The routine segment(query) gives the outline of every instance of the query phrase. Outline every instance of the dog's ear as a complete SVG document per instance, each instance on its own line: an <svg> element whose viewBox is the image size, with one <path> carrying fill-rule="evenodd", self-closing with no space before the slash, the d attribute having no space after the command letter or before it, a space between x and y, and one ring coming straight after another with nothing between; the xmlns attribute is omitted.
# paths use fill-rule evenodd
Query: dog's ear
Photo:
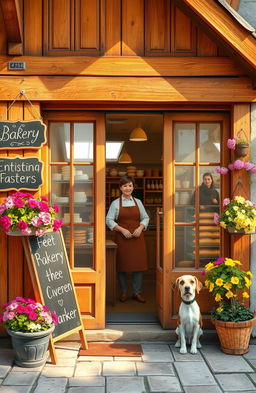
<svg viewBox="0 0 256 393"><path fill-rule="evenodd" d="M175 282L175 283L172 284L172 289L174 290L178 289L179 283L179 279L181 278L178 277Z"/></svg>
<svg viewBox="0 0 256 393"><path fill-rule="evenodd" d="M203 286L203 284L199 281L197 277L194 276L194 277L196 281L196 289L197 293L199 293Z"/></svg>

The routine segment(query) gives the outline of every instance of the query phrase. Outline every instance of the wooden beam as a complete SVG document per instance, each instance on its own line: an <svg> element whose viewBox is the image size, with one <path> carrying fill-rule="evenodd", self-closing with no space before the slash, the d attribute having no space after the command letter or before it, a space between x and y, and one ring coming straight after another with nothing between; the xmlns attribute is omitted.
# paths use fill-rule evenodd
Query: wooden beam
<svg viewBox="0 0 256 393"><path fill-rule="evenodd" d="M218 45L222 46L231 56L235 56L246 69L254 78L256 75L256 41L252 34L240 25L234 19L226 10L213 0L175 0L175 2L179 8L195 21L202 28L209 27L205 30L208 34L210 29L212 33L211 37L217 40ZM217 39L218 36L220 40Z"/></svg>
<svg viewBox="0 0 256 393"><path fill-rule="evenodd" d="M2 11L5 28L7 37L8 45L8 54L13 55L18 55L22 54L21 47L22 49L22 28L20 11L19 6L19 0L0 0L0 4Z"/></svg>
<svg viewBox="0 0 256 393"><path fill-rule="evenodd" d="M181 57L121 57L70 57L40 57L30 56L16 57L0 56L0 75L68 75L103 76L200 76L238 76L246 74L243 69L239 68L233 60L227 57L193 57L189 58ZM8 61L22 61L26 62L26 71L8 71Z"/></svg>
<svg viewBox="0 0 256 393"><path fill-rule="evenodd" d="M256 102L256 93L252 88L251 79L244 77L235 78L215 77L211 78L207 77L203 78L194 77L190 78L166 77L162 78L158 77L82 77L75 77L61 76L57 77L43 76L28 76L24 77L12 76L5 77L0 78L0 101L10 101L14 99L20 90L25 90L30 100L41 101L72 101L111 102L139 102L143 101L148 102L216 102L220 103L229 102Z"/></svg>

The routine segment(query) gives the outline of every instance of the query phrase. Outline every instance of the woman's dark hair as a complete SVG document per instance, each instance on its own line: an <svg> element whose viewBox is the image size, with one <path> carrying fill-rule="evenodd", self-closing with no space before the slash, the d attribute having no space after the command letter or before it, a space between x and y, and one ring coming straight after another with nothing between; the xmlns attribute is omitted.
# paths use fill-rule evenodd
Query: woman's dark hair
<svg viewBox="0 0 256 393"><path fill-rule="evenodd" d="M135 188L135 181L133 177L126 175L124 177L123 175L120 179L119 185L120 187L126 184L131 182Z"/></svg>
<svg viewBox="0 0 256 393"><path fill-rule="evenodd" d="M209 172L207 172L203 174L203 179L207 176L209 176L211 178L212 182L210 188L214 188L215 187L213 177L211 173Z"/></svg>

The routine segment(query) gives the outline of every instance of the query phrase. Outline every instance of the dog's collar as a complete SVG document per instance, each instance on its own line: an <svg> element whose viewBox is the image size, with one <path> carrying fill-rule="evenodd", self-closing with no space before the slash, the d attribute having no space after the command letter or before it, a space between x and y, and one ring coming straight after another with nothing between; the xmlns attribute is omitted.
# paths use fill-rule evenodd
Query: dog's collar
<svg viewBox="0 0 256 393"><path fill-rule="evenodd" d="M186 305L190 305L191 304L195 301L195 296L192 300L188 301L186 301L182 299L182 302L186 304Z"/></svg>

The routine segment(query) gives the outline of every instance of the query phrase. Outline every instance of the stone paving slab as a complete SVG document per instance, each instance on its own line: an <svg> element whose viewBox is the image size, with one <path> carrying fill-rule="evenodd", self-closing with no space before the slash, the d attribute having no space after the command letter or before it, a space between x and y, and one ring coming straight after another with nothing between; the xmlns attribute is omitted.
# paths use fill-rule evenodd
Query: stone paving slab
<svg viewBox="0 0 256 393"><path fill-rule="evenodd" d="M40 377L36 388L33 393L65 393L68 380L67 378L54 378Z"/></svg>
<svg viewBox="0 0 256 393"><path fill-rule="evenodd" d="M19 372L41 372L44 367L44 365L43 365L39 367L36 367L30 368L15 366L15 364L12 368L12 371Z"/></svg>
<svg viewBox="0 0 256 393"><path fill-rule="evenodd" d="M112 356L79 356L77 360L78 362L85 361L113 361L114 359L114 357Z"/></svg>
<svg viewBox="0 0 256 393"><path fill-rule="evenodd" d="M19 372L11 371L8 375L4 380L2 384L2 385L6 385L15 386L15 385L20 386L26 385L31 386L34 384L40 373L38 372L25 372L21 373Z"/></svg>
<svg viewBox="0 0 256 393"><path fill-rule="evenodd" d="M0 362L0 378L5 378L5 377L11 369L11 366L7 365L3 365L3 367Z"/></svg>
<svg viewBox="0 0 256 393"><path fill-rule="evenodd" d="M56 352L57 359L58 358L77 358L78 356L78 352L80 352L76 349L69 348L63 349L64 348L58 349L57 347Z"/></svg>
<svg viewBox="0 0 256 393"><path fill-rule="evenodd" d="M107 377L107 393L142 393L146 391L144 383L144 378L140 377Z"/></svg>
<svg viewBox="0 0 256 393"><path fill-rule="evenodd" d="M205 346L201 351L205 358L209 366L214 373L228 373L235 372L233 373L240 372L252 372L254 371L247 362L242 356L238 356L230 355L224 353L219 349L215 347L211 346Z"/></svg>
<svg viewBox="0 0 256 393"><path fill-rule="evenodd" d="M129 357L128 356L126 357L114 357L114 361L134 361L138 362L142 361L142 357L131 357L133 356Z"/></svg>
<svg viewBox="0 0 256 393"><path fill-rule="evenodd" d="M12 386L10 391L10 386L5 386L7 387L1 386L0 389L0 393L30 393L32 391L32 387L30 386Z"/></svg>
<svg viewBox="0 0 256 393"><path fill-rule="evenodd" d="M168 344L142 344L143 353L152 352L170 352L170 348Z"/></svg>
<svg viewBox="0 0 256 393"><path fill-rule="evenodd" d="M81 362L77 363L77 367L76 365L74 376L76 377L85 376L97 376L101 375L102 369L102 363L100 362L95 362Z"/></svg>
<svg viewBox="0 0 256 393"><path fill-rule="evenodd" d="M217 374L216 377L222 389L227 392L242 392L250 390L255 391L256 391L255 387L246 374L236 374L232 373L234 374Z"/></svg>
<svg viewBox="0 0 256 393"><path fill-rule="evenodd" d="M197 354L193 354L189 353L189 352L185 354L181 354L179 351L179 348L175 348L174 346L169 347L171 348L172 354L176 362L177 361L203 361L203 359L201 354L198 350Z"/></svg>
<svg viewBox="0 0 256 393"><path fill-rule="evenodd" d="M149 376L147 379L149 384L150 392L161 392L170 393L175 392L175 393L183 391L179 382L178 378L174 376Z"/></svg>
<svg viewBox="0 0 256 393"><path fill-rule="evenodd" d="M64 377L72 377L74 373L74 367L63 367L56 365L54 367L50 366L45 366L42 371L41 375L47 377L57 378Z"/></svg>
<svg viewBox="0 0 256 393"><path fill-rule="evenodd" d="M47 361L45 365L47 367L64 367L75 366L76 362L77 362L77 358L75 357L66 357L68 358L62 357L57 357L57 364L53 364L50 360Z"/></svg>
<svg viewBox="0 0 256 393"><path fill-rule="evenodd" d="M69 378L69 385L70 387L85 386L105 386L105 378L101 376L91 376L89 377L75 377Z"/></svg>
<svg viewBox="0 0 256 393"><path fill-rule="evenodd" d="M200 386L205 385L203 386L217 385L215 380L210 371L204 362L173 362L176 369L182 385L187 386L193 386L197 385Z"/></svg>
<svg viewBox="0 0 256 393"><path fill-rule="evenodd" d="M103 365L103 375L106 376L132 376L136 374L135 362L123 362L115 361L113 362L104 362Z"/></svg>
<svg viewBox="0 0 256 393"><path fill-rule="evenodd" d="M172 364L173 363L136 363L136 364L138 375L143 376L149 376L153 375L164 376L174 376L174 370Z"/></svg>
<svg viewBox="0 0 256 393"><path fill-rule="evenodd" d="M249 345L249 352L243 355L245 358L250 359L255 359L256 361L256 345Z"/></svg>
<svg viewBox="0 0 256 393"><path fill-rule="evenodd" d="M256 369L256 358L255 360L253 359L248 359L248 361L252 366L253 367ZM254 369L253 371L255 371Z"/></svg>
<svg viewBox="0 0 256 393"><path fill-rule="evenodd" d="M256 373L250 373L249 376L254 382L256 385Z"/></svg>
<svg viewBox="0 0 256 393"><path fill-rule="evenodd" d="M222 390L217 386L206 386L208 387L202 386L186 386L188 387L184 387L184 389L185 393L222 393Z"/></svg>
<svg viewBox="0 0 256 393"><path fill-rule="evenodd" d="M68 389L68 393L105 393L105 388L103 387L72 387Z"/></svg>
<svg viewBox="0 0 256 393"><path fill-rule="evenodd" d="M143 362L173 362L174 360L173 356L172 356L171 352L148 352L143 355L142 354L142 358Z"/></svg>

